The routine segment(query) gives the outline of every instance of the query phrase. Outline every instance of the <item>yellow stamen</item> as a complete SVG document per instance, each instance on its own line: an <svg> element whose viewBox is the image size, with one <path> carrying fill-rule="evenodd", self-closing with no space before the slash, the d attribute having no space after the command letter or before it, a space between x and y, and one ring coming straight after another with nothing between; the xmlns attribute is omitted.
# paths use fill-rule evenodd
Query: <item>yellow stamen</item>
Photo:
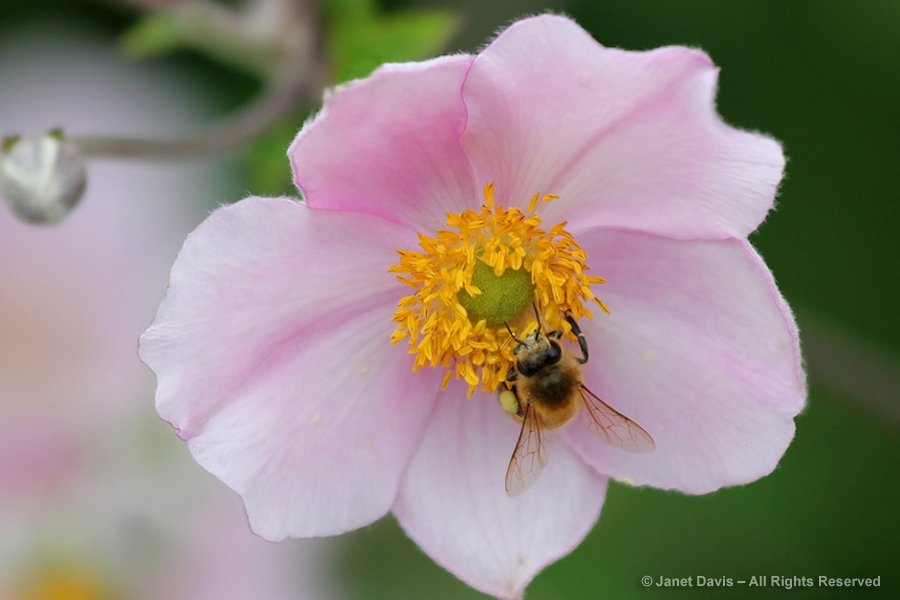
<svg viewBox="0 0 900 600"><path fill-rule="evenodd" d="M480 384L483 391L494 392L504 380L515 357L506 323L525 331L533 331L537 323L529 310L533 301L538 306L547 332L558 329L569 332L565 316L592 318L592 314L583 304L594 300L608 314L608 308L591 293L591 285L605 282L601 277L585 275L587 255L565 228L566 222L555 224L548 232L540 229L541 217L533 213L539 202L545 203L558 199L557 195L537 193L529 202L527 212L495 205L494 186L491 182L484 187L485 202L480 213L470 210L457 214L447 214L447 227L458 231L439 230L434 238L419 234L420 252L397 250L401 260L388 271L398 273L398 280L415 289L414 294L401 299L393 318L398 327L391 337L392 344L409 337L410 354L415 355L413 371L426 366L448 368L440 389L445 389L453 376L468 382L470 397ZM525 272L526 277L503 277L509 270ZM472 284L478 267L478 285Z"/></svg>

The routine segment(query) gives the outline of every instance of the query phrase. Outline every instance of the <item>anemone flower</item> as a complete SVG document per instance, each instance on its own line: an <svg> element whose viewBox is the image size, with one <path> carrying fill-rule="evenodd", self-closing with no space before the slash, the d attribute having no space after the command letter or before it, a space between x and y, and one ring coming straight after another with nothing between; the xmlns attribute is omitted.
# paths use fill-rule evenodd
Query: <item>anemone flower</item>
<svg viewBox="0 0 900 600"><path fill-rule="evenodd" d="M85 201L58 227L38 227L18 221L0 200L0 598L5 600L138 598L143 599L317 598L325 596L312 572L319 560L310 546L275 547L250 534L235 496L197 468L177 440L158 437L158 422L145 403L152 391L152 380L135 354L135 339L152 317L157 295L183 236L203 217L203 200L215 194L207 168L103 163L93 165ZM0 132L38 135L61 123L76 133L131 131L155 132L188 124L198 98L177 82L122 64L103 44L70 32L37 29L3 37L0 52Z"/></svg>
<svg viewBox="0 0 900 600"><path fill-rule="evenodd" d="M767 268L746 239L771 209L785 161L777 141L727 126L713 108L718 71L704 53L676 46L638 53L604 48L568 18L545 14L514 23L477 56L454 55L420 63L388 65L327 95L321 113L303 128L288 152L302 200L249 198L213 213L187 240L173 268L168 295L141 343L141 357L158 374L157 410L187 442L196 460L243 497L252 528L266 539L334 535L366 525L391 511L411 537L440 564L477 589L502 598L517 598L539 569L574 549L598 518L608 478L697 494L752 481L771 472L794 436L793 418L804 405L805 385L794 321ZM631 453L610 445L575 420L536 437L548 449L546 468L530 489L512 499L504 488L505 475L522 427L514 409L500 402L521 343L546 342L557 329L567 352L578 352L571 324L580 328L591 354L579 379L620 416L655 440L655 452Z"/></svg>

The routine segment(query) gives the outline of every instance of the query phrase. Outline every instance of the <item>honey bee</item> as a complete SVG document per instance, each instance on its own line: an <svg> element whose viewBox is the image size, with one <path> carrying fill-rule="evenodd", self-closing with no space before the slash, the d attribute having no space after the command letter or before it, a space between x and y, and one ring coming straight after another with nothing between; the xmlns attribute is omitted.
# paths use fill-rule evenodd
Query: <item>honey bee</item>
<svg viewBox="0 0 900 600"><path fill-rule="evenodd" d="M503 408L521 420L522 427L506 473L506 492L511 497L517 497L533 485L546 463L542 433L564 426L581 411L587 416L581 421L603 441L610 445L630 452L647 453L655 450L655 444L651 436L640 426L605 403L584 385L580 366L588 361L588 349L586 339L571 314L565 317L578 341L582 356L578 357L564 349L560 342L564 332L557 330L544 335L538 310L534 305L537 322L537 329L522 341L506 326L517 346L514 350L515 362L510 368L499 399Z"/></svg>

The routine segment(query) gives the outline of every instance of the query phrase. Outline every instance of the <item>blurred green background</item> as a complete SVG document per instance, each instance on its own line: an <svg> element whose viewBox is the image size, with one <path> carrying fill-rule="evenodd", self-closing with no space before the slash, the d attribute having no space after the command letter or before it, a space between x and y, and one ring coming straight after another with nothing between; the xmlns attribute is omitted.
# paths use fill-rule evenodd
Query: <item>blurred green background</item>
<svg viewBox="0 0 900 600"><path fill-rule="evenodd" d="M527 592L530 600L556 599L684 597L900 598L900 303L900 2L893 0L778 1L774 0L666 0L515 2L389 0L379 6L388 13L422 6L457 10L463 25L444 50L476 51L493 32L516 17L548 8L571 15L603 44L636 50L676 43L703 48L721 69L718 109L727 121L739 127L766 132L782 141L789 160L776 211L752 238L772 269L785 296L798 313L812 383L808 407L797 420L797 436L776 472L757 483L696 498L612 483L599 523L581 546L538 576ZM334 567L336 581L346 598L484 598L433 564L389 518L347 537ZM0 37L41 19L89 29L113 41L134 22L135 14L116 4L69 0L8 1L0 5ZM183 71L218 99L208 110L211 119L240 105L260 89L257 80L188 51L157 60L162 66ZM764 588L664 589L640 585L642 577L729 577L736 580L759 576L881 577L880 588ZM283 187L282 167L267 172L269 151L283 156L285 144L305 115L300 113L242 157L243 178L233 196Z"/></svg>

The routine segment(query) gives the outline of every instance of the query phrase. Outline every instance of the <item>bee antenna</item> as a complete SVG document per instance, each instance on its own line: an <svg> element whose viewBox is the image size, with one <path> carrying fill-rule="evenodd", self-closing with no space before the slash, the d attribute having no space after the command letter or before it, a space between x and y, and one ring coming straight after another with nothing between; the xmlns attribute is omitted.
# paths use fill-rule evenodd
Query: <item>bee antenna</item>
<svg viewBox="0 0 900 600"><path fill-rule="evenodd" d="M533 302L533 308L536 316L538 327L538 332L540 332L542 328L542 326L539 311L536 305L536 302Z"/></svg>
<svg viewBox="0 0 900 600"><path fill-rule="evenodd" d="M525 344L517 338L514 332L512 331L507 322L504 321L504 324L509 332L512 338L517 344L521 346L525 346Z"/></svg>

